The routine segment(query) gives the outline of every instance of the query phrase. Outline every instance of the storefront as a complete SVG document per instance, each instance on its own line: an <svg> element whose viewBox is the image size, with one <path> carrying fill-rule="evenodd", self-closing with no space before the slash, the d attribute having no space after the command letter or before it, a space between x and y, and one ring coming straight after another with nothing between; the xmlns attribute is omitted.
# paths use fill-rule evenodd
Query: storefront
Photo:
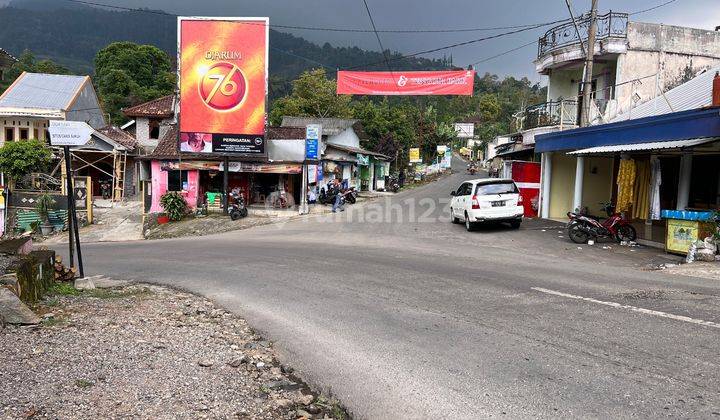
<svg viewBox="0 0 720 420"><path fill-rule="evenodd" d="M169 190L179 192L184 196L190 208L195 208L207 202L209 209L222 207L223 177L223 163L219 161L199 160L175 161L164 161L156 160L151 163L153 196L150 212L161 212L160 197ZM284 164L253 162L229 162L228 190L238 189L248 204L276 208L292 208L300 201L302 168L302 164Z"/></svg>
<svg viewBox="0 0 720 420"><path fill-rule="evenodd" d="M544 217L562 218L567 211L589 209L591 214L600 214L597 210L601 202L610 202L633 223L641 240L664 247L673 252L683 252L676 247L667 246L678 233L686 234L689 228L678 220L693 224L695 235L702 235L702 223L720 204L720 108L714 107L673 113L549 134L538 138L537 149L543 153L543 187L542 208ZM694 214L694 218L686 219L685 214Z"/></svg>

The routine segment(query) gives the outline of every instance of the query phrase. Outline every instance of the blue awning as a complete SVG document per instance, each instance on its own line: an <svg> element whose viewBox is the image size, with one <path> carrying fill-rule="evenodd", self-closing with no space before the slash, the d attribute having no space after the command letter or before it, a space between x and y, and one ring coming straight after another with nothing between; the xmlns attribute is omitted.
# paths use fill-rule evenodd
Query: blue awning
<svg viewBox="0 0 720 420"><path fill-rule="evenodd" d="M706 137L720 137L720 107L691 110L637 119L550 133L537 136L535 149L537 153L557 151L569 151L602 146L634 144L656 142L682 140Z"/></svg>

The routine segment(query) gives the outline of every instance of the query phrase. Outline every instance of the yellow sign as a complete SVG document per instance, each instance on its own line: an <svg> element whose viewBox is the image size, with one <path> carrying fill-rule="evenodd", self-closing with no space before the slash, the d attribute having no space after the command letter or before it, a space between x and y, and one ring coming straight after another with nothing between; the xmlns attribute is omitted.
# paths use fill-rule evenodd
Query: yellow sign
<svg viewBox="0 0 720 420"><path fill-rule="evenodd" d="M420 157L420 149L418 148L410 148L409 151L409 159L410 163L419 163L423 161Z"/></svg>
<svg viewBox="0 0 720 420"><path fill-rule="evenodd" d="M680 253L687 253L692 243L698 240L698 233L699 223L696 221L669 219L667 221L666 248L669 251Z"/></svg>

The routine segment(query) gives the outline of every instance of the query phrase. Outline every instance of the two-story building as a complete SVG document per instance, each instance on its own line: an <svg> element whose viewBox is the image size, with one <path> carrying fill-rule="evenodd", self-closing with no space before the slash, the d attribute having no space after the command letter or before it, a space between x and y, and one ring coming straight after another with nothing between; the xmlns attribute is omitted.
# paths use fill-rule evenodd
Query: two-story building
<svg viewBox="0 0 720 420"><path fill-rule="evenodd" d="M157 146L159 142L172 127L174 121L177 102L175 95L169 95L163 97L123 109L122 111L124 115L132 119L121 128L135 137L142 154L151 153Z"/></svg>
<svg viewBox="0 0 720 420"><path fill-rule="evenodd" d="M720 32L650 23L632 22L626 13L609 12L598 17L592 81L592 96L587 114L591 125L603 124L611 121L620 115L631 116L635 108L684 83L703 71L720 64ZM534 61L537 73L547 76L547 98L545 103L531 105L517 115L518 133L511 135L515 139L513 147L498 154L505 159L517 159L519 155L531 155L535 161L542 160L543 172L556 188L543 189L553 197L545 197L542 217L563 218L566 212L580 206L582 199L574 197L573 184L577 171L590 171L594 174L612 172L614 163L606 160L586 162L578 169L578 157L558 153L539 156L535 149L535 137L578 127L582 110L582 83L585 58L583 53L590 24L589 15L577 19L578 31L571 22L551 28L539 39L537 56ZM599 212L599 204L586 200L585 204L595 213ZM590 176L583 179L586 185L602 177ZM595 185L587 185L587 191L598 191Z"/></svg>

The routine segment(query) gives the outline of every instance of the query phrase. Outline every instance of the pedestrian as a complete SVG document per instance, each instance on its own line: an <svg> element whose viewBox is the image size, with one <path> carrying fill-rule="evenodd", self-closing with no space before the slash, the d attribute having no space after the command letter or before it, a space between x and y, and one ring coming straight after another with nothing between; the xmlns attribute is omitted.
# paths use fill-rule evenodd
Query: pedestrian
<svg viewBox="0 0 720 420"><path fill-rule="evenodd" d="M335 178L333 182L332 188L335 195L332 210L333 213L337 212L337 210L344 211L342 204L343 199L343 195L341 192L339 179Z"/></svg>

